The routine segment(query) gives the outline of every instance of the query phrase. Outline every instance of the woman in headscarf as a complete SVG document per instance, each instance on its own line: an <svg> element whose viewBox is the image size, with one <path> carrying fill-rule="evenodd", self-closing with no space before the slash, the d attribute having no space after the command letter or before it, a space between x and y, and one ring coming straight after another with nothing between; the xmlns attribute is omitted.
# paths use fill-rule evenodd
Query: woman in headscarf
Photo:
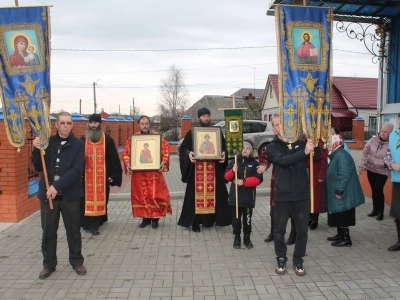
<svg viewBox="0 0 400 300"><path fill-rule="evenodd" d="M25 62L25 58L28 54L26 50L27 50L28 45L28 41L26 37L22 35L19 35L15 37L14 42L14 50L15 50L13 54L9 56L10 66L13 67L25 67L29 66L29 63Z"/></svg>
<svg viewBox="0 0 400 300"><path fill-rule="evenodd" d="M333 237L328 237L328 241L334 241L330 245L339 247L346 246L352 246L352 242L349 233L349 226L355 226L356 218L355 208L366 202L360 185L355 164L351 155L345 150L343 145L344 141L342 136L338 134L332 135L328 144L330 162L328 166L325 190L325 207L328 212L328 225L331 227L337 227L337 234Z"/></svg>

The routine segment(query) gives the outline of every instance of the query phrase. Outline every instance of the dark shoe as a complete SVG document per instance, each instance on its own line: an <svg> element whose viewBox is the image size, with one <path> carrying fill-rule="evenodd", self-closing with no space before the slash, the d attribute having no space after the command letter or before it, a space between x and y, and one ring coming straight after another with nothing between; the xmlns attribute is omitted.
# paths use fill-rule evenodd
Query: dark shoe
<svg viewBox="0 0 400 300"><path fill-rule="evenodd" d="M97 230L99 229L92 229L91 234L92 232L92 235L96 236L100 234L101 233Z"/></svg>
<svg viewBox="0 0 400 300"><path fill-rule="evenodd" d="M279 275L281 275L285 274L286 270L286 263L287 259L284 257L279 257L281 258L277 258L277 265L275 269L275 273Z"/></svg>
<svg viewBox="0 0 400 300"><path fill-rule="evenodd" d="M248 234L244 234L244 245L245 245L247 249L249 249L253 248L253 245L250 239L250 233L246 233Z"/></svg>
<svg viewBox="0 0 400 300"><path fill-rule="evenodd" d="M57 269L55 268L45 268L40 272L39 277L39 279L44 279L48 278L51 274L52 273Z"/></svg>
<svg viewBox="0 0 400 300"><path fill-rule="evenodd" d="M332 237L328 237L327 240L330 241L337 241L342 239L342 235L341 228L338 227L337 229L337 233L336 235Z"/></svg>
<svg viewBox="0 0 400 300"><path fill-rule="evenodd" d="M198 232L196 233L200 232L200 226L198 225L193 225L192 227L192 231L194 232Z"/></svg>
<svg viewBox="0 0 400 300"><path fill-rule="evenodd" d="M301 276L307 275L306 274L306 272L304 268L303 267L302 263L298 264L293 263L295 264L293 264L293 268L295 271L296 275Z"/></svg>
<svg viewBox="0 0 400 300"><path fill-rule="evenodd" d="M288 240L286 241L286 245L291 245L295 244L296 240L296 233L294 232L290 232Z"/></svg>
<svg viewBox="0 0 400 300"><path fill-rule="evenodd" d="M371 217L378 216L378 212L374 210L372 210L372 212L366 216Z"/></svg>
<svg viewBox="0 0 400 300"><path fill-rule="evenodd" d="M342 228L342 238L339 240L330 244L333 246L338 247L343 247L348 246L348 247L352 246L352 242L349 235L349 229L347 228Z"/></svg>
<svg viewBox="0 0 400 300"><path fill-rule="evenodd" d="M158 221L160 220L156 219L154 219L150 222L152 222L152 227L153 229L157 229L158 227Z"/></svg>
<svg viewBox="0 0 400 300"><path fill-rule="evenodd" d="M139 224L139 228L144 228L149 225L151 224L151 219L147 218L143 218L142 222Z"/></svg>
<svg viewBox="0 0 400 300"><path fill-rule="evenodd" d="M388 251L399 251L400 249L400 241L398 241L398 242L388 248Z"/></svg>
<svg viewBox="0 0 400 300"><path fill-rule="evenodd" d="M85 267L82 265L78 265L80 266L73 266L73 268L79 276L80 275L86 275L87 271Z"/></svg>
<svg viewBox="0 0 400 300"><path fill-rule="evenodd" d="M309 226L310 231L311 230L315 230L318 226L318 221L313 220Z"/></svg>
<svg viewBox="0 0 400 300"><path fill-rule="evenodd" d="M376 219L376 220L381 221L383 220L384 216L383 212L379 213L378 214L378 215Z"/></svg>
<svg viewBox="0 0 400 300"><path fill-rule="evenodd" d="M274 234L275 233L271 232L264 241L267 243L273 241L274 239Z"/></svg>
<svg viewBox="0 0 400 300"><path fill-rule="evenodd" d="M240 234L235 234L234 242L233 244L233 248L238 249L242 248L241 247L241 241Z"/></svg>

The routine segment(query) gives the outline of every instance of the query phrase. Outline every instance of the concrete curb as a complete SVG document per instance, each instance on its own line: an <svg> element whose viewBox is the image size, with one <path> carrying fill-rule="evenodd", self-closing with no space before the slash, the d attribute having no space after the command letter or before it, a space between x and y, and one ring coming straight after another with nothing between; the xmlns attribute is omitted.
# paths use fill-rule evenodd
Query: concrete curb
<svg viewBox="0 0 400 300"><path fill-rule="evenodd" d="M126 200L130 199L130 193L119 193L115 194L110 194L109 200L112 201L119 201ZM172 200L183 199L184 197L185 192L184 191L181 191L177 192L170 192L171 201ZM257 189L256 194L258 196L268 196L270 193L270 188L259 188L261 189Z"/></svg>

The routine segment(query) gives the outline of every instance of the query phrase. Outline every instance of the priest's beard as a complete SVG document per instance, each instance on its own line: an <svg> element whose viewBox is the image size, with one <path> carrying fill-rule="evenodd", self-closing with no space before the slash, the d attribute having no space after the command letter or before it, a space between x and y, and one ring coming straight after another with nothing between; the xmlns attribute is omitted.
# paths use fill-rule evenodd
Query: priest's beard
<svg viewBox="0 0 400 300"><path fill-rule="evenodd" d="M102 137L102 133L101 126L100 124L96 129L91 129L93 128L88 127L85 134L86 139L89 139L92 143L96 143L100 141Z"/></svg>
<svg viewBox="0 0 400 300"><path fill-rule="evenodd" d="M140 130L140 134L149 134L150 132L150 130L146 128L144 128Z"/></svg>
<svg viewBox="0 0 400 300"><path fill-rule="evenodd" d="M211 126L211 122L206 123L202 122L199 118L199 123L201 127L210 127Z"/></svg>

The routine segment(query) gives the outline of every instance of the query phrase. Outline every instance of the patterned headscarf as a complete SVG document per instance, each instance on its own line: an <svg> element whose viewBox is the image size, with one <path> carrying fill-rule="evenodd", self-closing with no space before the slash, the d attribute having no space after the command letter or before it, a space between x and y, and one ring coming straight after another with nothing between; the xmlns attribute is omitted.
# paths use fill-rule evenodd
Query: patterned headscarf
<svg viewBox="0 0 400 300"><path fill-rule="evenodd" d="M339 148L339 147L343 145L344 140L342 136L339 134L333 134L331 138L331 152L333 152Z"/></svg>

